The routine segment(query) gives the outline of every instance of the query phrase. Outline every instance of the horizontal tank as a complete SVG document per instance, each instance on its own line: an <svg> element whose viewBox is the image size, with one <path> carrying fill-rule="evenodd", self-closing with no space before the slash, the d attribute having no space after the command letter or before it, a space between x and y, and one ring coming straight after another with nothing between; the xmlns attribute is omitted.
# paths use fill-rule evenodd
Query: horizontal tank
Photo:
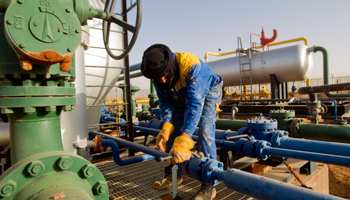
<svg viewBox="0 0 350 200"><path fill-rule="evenodd" d="M257 84L270 83L270 74L275 74L279 82L299 81L306 80L310 75L313 63L312 57L307 50L307 46L303 44L296 45L260 52L252 53L251 62L251 66L252 84ZM240 75L239 56L209 62L207 64L212 68L214 72L222 77L224 81L224 86L233 86L240 85ZM249 78L242 78L242 85L250 84ZM249 57L241 57L241 63L248 63L249 61ZM249 71L242 72L242 76L247 77L251 76ZM249 66L249 64L245 64L243 70L249 70Z"/></svg>

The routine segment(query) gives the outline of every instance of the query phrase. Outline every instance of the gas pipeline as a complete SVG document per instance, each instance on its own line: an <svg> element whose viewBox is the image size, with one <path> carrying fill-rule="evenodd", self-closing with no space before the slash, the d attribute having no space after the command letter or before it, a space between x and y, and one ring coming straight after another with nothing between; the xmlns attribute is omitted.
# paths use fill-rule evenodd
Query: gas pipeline
<svg viewBox="0 0 350 200"><path fill-rule="evenodd" d="M221 180L228 188L259 199L342 199L342 198L318 192L308 189L281 182L242 171L237 169L223 170L223 163L216 160L210 159L203 156L193 156L190 160L179 164L179 168L183 169L183 174L186 174L192 178L199 180L204 183L216 185ZM104 140L99 144L102 147L111 147L113 151L113 157L116 164L122 165L145 161L151 159L168 157L167 153L148 147L104 134L98 132L90 131L89 134L96 137L100 137ZM237 143L225 140L226 139L217 139L217 144L233 148L242 147L242 150L246 151L246 156L251 156L259 154L261 159L266 159L266 155L271 154L266 152L265 154L258 150L251 148L256 145L261 147L265 146L269 146L267 141L258 141L253 145L244 142L242 137ZM120 157L118 144L146 153L147 154L122 160ZM142 123L134 127L135 129L150 132L156 134L160 131L156 127L152 128L142 127L146 125ZM350 164L350 159L349 154L345 156L334 156L334 159L342 158L344 162L337 162L349 166ZM234 135L236 133L218 132L221 138L230 135ZM283 156L286 152L278 154L276 150L272 155ZM318 160L325 155L331 157L334 155L328 155L324 154L316 159ZM316 156L319 154L309 152L311 156ZM290 151L293 153L300 152L308 154L308 152ZM326 158L322 161L332 162ZM198 138L194 135L192 139L196 140ZM159 125L156 121L153 126L157 126ZM350 144L348 146L343 148L350 148ZM145 122L149 125L153 123ZM316 142L315 140L315 146L317 146Z"/></svg>

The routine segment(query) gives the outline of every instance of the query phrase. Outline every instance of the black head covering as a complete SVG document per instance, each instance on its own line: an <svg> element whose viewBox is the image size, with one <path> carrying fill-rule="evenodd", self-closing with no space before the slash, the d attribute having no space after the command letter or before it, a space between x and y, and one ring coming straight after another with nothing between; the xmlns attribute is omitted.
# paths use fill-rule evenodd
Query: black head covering
<svg viewBox="0 0 350 200"><path fill-rule="evenodd" d="M160 44L154 44L147 49L144 53L142 60L141 67L141 71L144 76L148 78L153 80L155 84L163 89L167 90L173 88L179 78L179 68L176 62L170 49L166 45ZM167 72L170 72L170 79L168 83L162 84L158 79L166 75Z"/></svg>

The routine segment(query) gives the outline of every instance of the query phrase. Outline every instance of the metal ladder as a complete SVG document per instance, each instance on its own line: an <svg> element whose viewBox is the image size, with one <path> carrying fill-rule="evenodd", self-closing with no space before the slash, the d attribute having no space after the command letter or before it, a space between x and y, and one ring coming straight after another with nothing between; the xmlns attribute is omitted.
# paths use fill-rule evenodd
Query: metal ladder
<svg viewBox="0 0 350 200"><path fill-rule="evenodd" d="M236 52L237 52L239 58L240 76L240 86L241 98L240 98L242 101L243 93L243 87L244 89L243 81L247 79L249 79L250 86L248 89L248 91L249 89L251 94L250 99L253 99L252 80L251 58L252 50L251 48L243 48L242 45L241 38L239 37L237 37L237 41L238 47ZM243 58L248 58L248 63L247 60ZM249 75L246 74L249 73Z"/></svg>

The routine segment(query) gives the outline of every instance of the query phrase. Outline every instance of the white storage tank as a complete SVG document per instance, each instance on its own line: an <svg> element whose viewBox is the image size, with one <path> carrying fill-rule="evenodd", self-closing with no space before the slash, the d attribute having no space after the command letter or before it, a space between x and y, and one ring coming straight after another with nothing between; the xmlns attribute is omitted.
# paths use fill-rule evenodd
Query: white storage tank
<svg viewBox="0 0 350 200"><path fill-rule="evenodd" d="M300 81L308 79L312 70L313 60L311 55L307 50L307 46L303 44L296 45L260 52L252 53L251 60L251 68L252 84L257 84L270 83L270 74L275 74L277 78L280 82ZM240 73L239 56L209 62L207 64L212 68L214 72L222 77L224 81L224 86L235 86L240 85ZM243 85L249 85L250 82L249 78L245 78L241 80ZM249 63L249 57L241 57L241 63ZM241 73L245 77L250 77L250 71L246 71ZM249 70L249 65L250 64L245 64L243 70Z"/></svg>

